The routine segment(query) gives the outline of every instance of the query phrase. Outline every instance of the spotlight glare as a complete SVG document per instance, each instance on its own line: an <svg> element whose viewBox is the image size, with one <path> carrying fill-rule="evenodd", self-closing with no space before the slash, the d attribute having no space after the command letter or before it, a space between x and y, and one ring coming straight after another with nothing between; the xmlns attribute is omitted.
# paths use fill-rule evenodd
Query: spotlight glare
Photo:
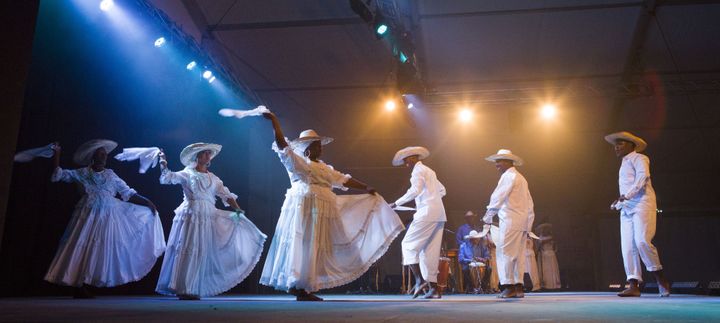
<svg viewBox="0 0 720 323"><path fill-rule="evenodd" d="M211 71L207 70L205 71L204 71L202 75L204 79L209 79L213 76Z"/></svg>
<svg viewBox="0 0 720 323"><path fill-rule="evenodd" d="M396 106L396 105L395 101L391 100L387 100L385 104L385 109L389 111L395 110Z"/></svg>
<svg viewBox="0 0 720 323"><path fill-rule="evenodd" d="M213 76L207 81L210 83L214 82L216 79L216 78L217 77Z"/></svg>
<svg viewBox="0 0 720 323"><path fill-rule="evenodd" d="M557 110L554 104L546 104L542 106L541 111L541 116L546 119L551 119L555 117L557 113Z"/></svg>
<svg viewBox="0 0 720 323"><path fill-rule="evenodd" d="M414 108L414 104L413 103L409 103L407 106L407 109L411 109Z"/></svg>
<svg viewBox="0 0 720 323"><path fill-rule="evenodd" d="M388 28L389 27L385 24L380 24L379 26L378 24L376 31L378 35L383 35L387 32Z"/></svg>
<svg viewBox="0 0 720 323"><path fill-rule="evenodd" d="M154 42L154 46L158 48L162 47L166 42L166 39L164 37L160 37Z"/></svg>
<svg viewBox="0 0 720 323"><path fill-rule="evenodd" d="M466 122L470 121L471 120L473 115L472 111L468 108L464 108L460 111L458 116L461 121Z"/></svg>
<svg viewBox="0 0 720 323"><path fill-rule="evenodd" d="M195 68L194 67L198 64L194 61L191 61L191 62L187 64L186 68L187 70L191 70Z"/></svg>
<svg viewBox="0 0 720 323"><path fill-rule="evenodd" d="M113 0L102 0L100 3L99 8L103 11L109 11L114 5L114 4Z"/></svg>

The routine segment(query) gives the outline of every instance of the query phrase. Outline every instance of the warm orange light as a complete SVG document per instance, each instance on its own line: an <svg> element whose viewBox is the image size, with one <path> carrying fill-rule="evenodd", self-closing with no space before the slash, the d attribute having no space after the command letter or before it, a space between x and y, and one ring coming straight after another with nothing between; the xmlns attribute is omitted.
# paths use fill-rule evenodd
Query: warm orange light
<svg viewBox="0 0 720 323"><path fill-rule="evenodd" d="M385 104L385 109L388 111L392 111L396 109L396 102L393 100L387 100Z"/></svg>
<svg viewBox="0 0 720 323"><path fill-rule="evenodd" d="M472 110L468 108L462 108L459 113L458 116L461 122L468 122L472 120L473 114Z"/></svg>
<svg viewBox="0 0 720 323"><path fill-rule="evenodd" d="M545 119L554 119L557 114L557 109L555 105L551 104L547 104L543 105L540 112L542 117Z"/></svg>

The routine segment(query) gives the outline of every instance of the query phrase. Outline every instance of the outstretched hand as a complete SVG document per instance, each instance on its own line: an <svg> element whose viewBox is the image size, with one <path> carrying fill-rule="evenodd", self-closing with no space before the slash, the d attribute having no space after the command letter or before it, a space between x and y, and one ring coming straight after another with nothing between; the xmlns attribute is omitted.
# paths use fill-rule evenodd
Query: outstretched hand
<svg viewBox="0 0 720 323"><path fill-rule="evenodd" d="M52 148L52 149L56 155L58 155L60 154L62 149L59 143L60 142L54 142Z"/></svg>
<svg viewBox="0 0 720 323"><path fill-rule="evenodd" d="M377 193L376 189L370 186L367 186L366 189L367 192L372 195L376 195Z"/></svg>

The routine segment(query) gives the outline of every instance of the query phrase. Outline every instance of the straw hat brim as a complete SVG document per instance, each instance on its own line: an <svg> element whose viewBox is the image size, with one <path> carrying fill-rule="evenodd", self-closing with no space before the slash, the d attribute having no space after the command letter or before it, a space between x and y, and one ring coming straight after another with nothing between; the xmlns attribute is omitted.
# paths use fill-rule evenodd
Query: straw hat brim
<svg viewBox="0 0 720 323"><path fill-rule="evenodd" d="M614 145L618 139L619 139L631 142L635 144L635 151L640 152L646 149L647 145L647 142L643 140L643 139L623 130L622 132L619 132L607 135L603 138L610 144Z"/></svg>
<svg viewBox="0 0 720 323"><path fill-rule="evenodd" d="M210 159L214 158L218 155L222 148L222 146L217 144L207 143L195 143L185 147L180 153L180 157L181 163L185 166L189 166L195 162L196 156L198 153L207 150L211 151Z"/></svg>
<svg viewBox="0 0 720 323"><path fill-rule="evenodd" d="M114 141L105 139L94 139L84 143L79 147L78 147L73 156L73 161L78 164L83 165L88 165L92 162L92 157L97 149L104 148L108 154L117 147L118 144Z"/></svg>
<svg viewBox="0 0 720 323"><path fill-rule="evenodd" d="M404 159L411 156L418 155L420 160L426 159L430 154L429 150L424 147L418 146L414 146L412 147L407 147L400 150L394 155L392 162L392 166L402 166L404 163Z"/></svg>
<svg viewBox="0 0 720 323"><path fill-rule="evenodd" d="M485 158L485 160L492 162L494 162L498 160L509 160L513 161L514 166L522 166L524 163L523 159L516 155L512 154L495 154Z"/></svg>

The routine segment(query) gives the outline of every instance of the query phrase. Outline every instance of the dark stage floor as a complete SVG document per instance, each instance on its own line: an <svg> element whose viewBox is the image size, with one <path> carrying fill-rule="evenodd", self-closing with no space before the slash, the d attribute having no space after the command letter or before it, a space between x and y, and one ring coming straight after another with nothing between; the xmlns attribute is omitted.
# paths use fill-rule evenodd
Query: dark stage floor
<svg viewBox="0 0 720 323"><path fill-rule="evenodd" d="M398 295L322 295L326 302L297 302L288 296L234 295L207 298L199 301L179 301L174 298L157 296L123 297L104 297L88 300L76 300L68 298L16 298L0 299L0 321L125 321L204 321L288 322L293 321L313 322L378 321L426 323L433 322L484 321L653 321L667 322L671 321L720 322L720 297L688 295L674 295L669 298L660 298L653 294L648 294L640 298L622 299L611 293L534 293L521 300L500 300L491 295L448 295L440 300L412 300L407 297Z"/></svg>

